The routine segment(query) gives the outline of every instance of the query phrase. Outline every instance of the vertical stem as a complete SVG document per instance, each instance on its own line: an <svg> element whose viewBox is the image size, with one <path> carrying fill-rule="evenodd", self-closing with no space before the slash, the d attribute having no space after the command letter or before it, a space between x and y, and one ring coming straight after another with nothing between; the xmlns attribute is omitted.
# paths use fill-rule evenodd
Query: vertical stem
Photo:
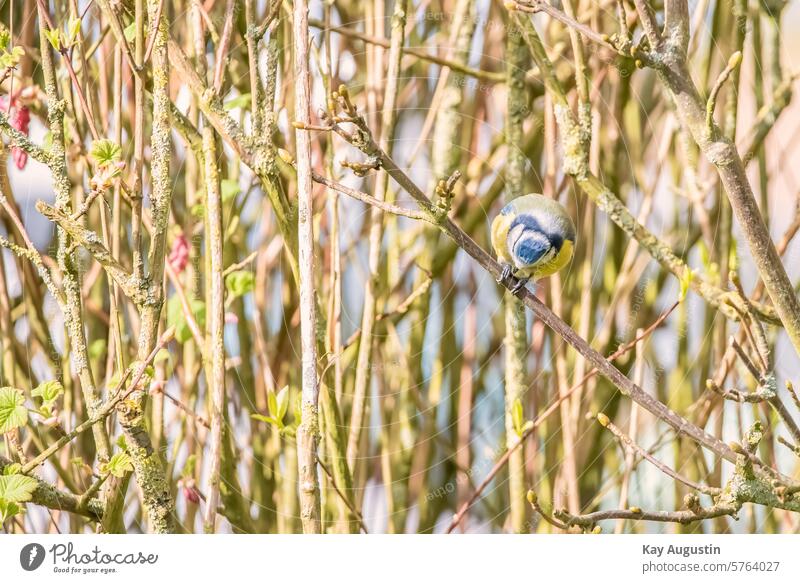
<svg viewBox="0 0 800 583"><path fill-rule="evenodd" d="M632 448L628 448L625 452L624 461L625 465L621 481L619 497L619 508L627 508L629 500L630 480L634 468L635 458L635 452ZM636 345L636 359L634 367L634 376L633 381L641 387L644 379L645 365L644 348L642 342ZM637 403L632 401L630 405L629 424L628 435L632 442L636 443L638 427L638 419L639 407ZM625 526L625 521L619 521L615 528L615 534L623 534ZM638 328L634 337L639 337L643 330Z"/></svg>
<svg viewBox="0 0 800 583"><path fill-rule="evenodd" d="M134 77L134 109L133 134L134 138L133 179L131 214L132 261L134 274L139 280L144 280L144 266L141 242L142 214L142 199L144 159L145 88L143 75L137 73ZM145 0L135 0L135 43L134 47L135 63L138 68L143 66L145 47Z"/></svg>
<svg viewBox="0 0 800 583"><path fill-rule="evenodd" d="M212 362L206 364L206 377L210 399L210 411L209 462L206 504L204 514L204 532L213 534L220 497L220 475L222 464L222 446L225 403L226 399L225 378L224 313L225 306L223 272L223 232L222 205L215 132L210 123L204 118L201 132L204 169L203 175L206 195L205 218L205 239L208 270L208 285L206 351ZM201 78L206 76L205 36L199 6L194 6L194 23L196 65ZM215 86L222 83L221 73L215 73Z"/></svg>
<svg viewBox="0 0 800 583"><path fill-rule="evenodd" d="M315 285L314 270L313 198L310 135L305 129L297 129L295 133L296 146L298 203L298 238L302 365L302 418L297 433L298 467L301 517L304 533L317 533L321 532L319 485L316 467L316 453L318 434L318 403L319 391L317 374ZM295 89L295 122L305 125L310 122L310 77L308 59L308 6L306 0L295 0L293 19Z"/></svg>
<svg viewBox="0 0 800 583"><path fill-rule="evenodd" d="M257 32L255 0L245 0L245 11L246 33L245 35L247 47L251 97L251 125L253 135L260 135L263 130L262 102L264 98L258 64L259 60L258 42L256 36Z"/></svg>
<svg viewBox="0 0 800 583"><path fill-rule="evenodd" d="M58 226L58 264L63 276L63 287L66 301L64 318L72 351L73 363L79 379L88 414L93 416L100 406L100 395L95 385L90 367L85 335L79 272L69 235ZM45 35L47 27L43 3L38 3L38 11L40 38L41 63L48 103L48 121L52 137L51 156L51 168L56 199L56 207L70 213L72 206L71 189L66 162L63 119L65 103L58 98L56 75L50 44ZM104 461L109 459L110 446L108 436L104 425L99 423L93 426L92 431L97 449L98 460Z"/></svg>
<svg viewBox="0 0 800 583"><path fill-rule="evenodd" d="M166 239L169 223L170 204L172 192L170 170L171 144L170 100L168 91L169 69L167 54L168 26L165 13L160 10L160 0L147 0L147 11L155 37L151 58L153 111L152 116L150 176L151 180L150 196L152 220L152 232L148 257L149 274L145 280L149 288L150 302L141 308L137 356L140 361L146 359L156 345L164 295L163 285ZM152 531L156 533L171 533L174 529L174 507L168 481L158 451L154 450L144 422L145 391L140 386L128 400L130 407L119 416L132 460L138 484L142 491L142 503Z"/></svg>
<svg viewBox="0 0 800 583"><path fill-rule="evenodd" d="M109 291L109 318L107 378L112 378L115 361L118 370L123 371L126 366L122 330L122 317L119 288L115 283ZM129 474L121 479L110 475L103 486L106 508L102 523L103 531L109 533L120 533L124 531L123 518L124 495L130 478ZM114 76L113 99L114 139L117 144L122 144L122 128L123 92L122 75L123 71L122 50L118 42L114 51ZM116 184L114 190L111 231L111 248L112 256L119 260L121 236L121 186Z"/></svg>
<svg viewBox="0 0 800 583"><path fill-rule="evenodd" d="M369 380L370 360L372 349L372 337L375 320L376 297L379 285L380 261L383 237L383 213L379 208L372 206L370 212L369 253L369 273L366 285L361 327L361 336L357 361L350 432L347 447L347 458L350 469L354 470L366 407L366 397ZM397 116L396 104L406 18L406 8L408 0L396 0L392 23L391 41L385 91L382 109L382 128L380 142L381 148L390 153ZM388 185L388 175L381 173L376 178L375 198L380 201L384 201Z"/></svg>
<svg viewBox="0 0 800 583"><path fill-rule="evenodd" d="M341 360L342 350L342 327L341 323L342 303L342 282L339 192L329 188L328 193L330 252L330 300L328 322L330 350L334 361L333 371L334 381L334 392L337 402L341 402L343 394L343 369ZM324 43L327 69L326 82L327 95L333 90L334 69L332 56L331 37L328 27L331 19L331 5L326 1L325 6L325 16L326 29L324 35ZM334 148L333 141L335 136L331 133L329 146L326 150L325 171L328 178L333 179Z"/></svg>
<svg viewBox="0 0 800 583"><path fill-rule="evenodd" d="M471 303L464 315L464 325L463 358L461 366L457 408L456 443L456 463L461 479L456 482L456 493L457 507L461 507L468 499L470 494L470 486L469 481L472 457L471 452L471 445L472 415L475 390L475 370L477 335L477 308ZM470 291L474 294L474 286Z"/></svg>
<svg viewBox="0 0 800 583"><path fill-rule="evenodd" d="M513 27L508 30L506 41L506 73L508 89L505 137L508 154L505 170L507 187L504 200L508 202L524 194L525 156L521 149L524 119L527 108L527 93L524 85L527 51L518 28ZM511 294L504 294L505 324L505 414L506 446L510 448L516 445L519 439L514 426L512 412L517 401L522 402L527 391L527 368L526 363L528 348L526 314L521 302ZM524 465L524 446L516 449L509 459L509 496L511 529L519 534L525 530L526 512Z"/></svg>

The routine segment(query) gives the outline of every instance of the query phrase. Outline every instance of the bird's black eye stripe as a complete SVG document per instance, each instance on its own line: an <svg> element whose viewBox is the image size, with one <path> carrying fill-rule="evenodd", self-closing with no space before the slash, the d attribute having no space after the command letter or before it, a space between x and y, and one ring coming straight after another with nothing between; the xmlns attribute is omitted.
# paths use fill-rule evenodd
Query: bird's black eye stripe
<svg viewBox="0 0 800 583"><path fill-rule="evenodd" d="M549 233L545 228L544 230L536 218L528 214L525 214L515 217L510 226L509 232L514 229L514 227L521 224L525 227L525 230L531 230L545 235L556 252L560 251L563 244L563 238L561 235ZM514 242L515 244L519 239L519 235Z"/></svg>
<svg viewBox="0 0 800 583"><path fill-rule="evenodd" d="M550 243L556 250L558 252L561 248L563 244L563 238L559 235L547 234L548 239Z"/></svg>

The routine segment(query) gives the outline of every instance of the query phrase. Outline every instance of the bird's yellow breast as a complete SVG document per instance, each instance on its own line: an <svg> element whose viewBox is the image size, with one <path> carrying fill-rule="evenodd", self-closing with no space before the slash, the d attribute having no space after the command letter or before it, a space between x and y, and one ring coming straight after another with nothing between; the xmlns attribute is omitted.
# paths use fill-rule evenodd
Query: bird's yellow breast
<svg viewBox="0 0 800 583"><path fill-rule="evenodd" d="M491 226L491 243L497 254L499 261L508 263L512 261L507 248L507 240L510 227L514 217L511 215L498 214L494 219Z"/></svg>
<svg viewBox="0 0 800 583"><path fill-rule="evenodd" d="M564 268L568 264L572 257L574 252L574 246L571 240L564 240L560 250L553 258L546 262L534 266L530 274L525 274L525 276L538 279L552 275Z"/></svg>

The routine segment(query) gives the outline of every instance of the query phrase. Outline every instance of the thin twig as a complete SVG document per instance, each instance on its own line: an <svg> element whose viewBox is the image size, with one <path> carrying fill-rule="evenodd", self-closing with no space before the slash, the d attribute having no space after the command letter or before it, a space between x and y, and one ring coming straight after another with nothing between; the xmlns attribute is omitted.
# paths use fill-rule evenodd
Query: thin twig
<svg viewBox="0 0 800 583"><path fill-rule="evenodd" d="M112 413L116 408L120 404L139 388L139 384L146 372L148 367L160 350L174 338L175 328L171 326L162 334L155 347L147 358L135 367L129 367L123 375L118 384L119 388L115 395L105 402L94 415L76 427L58 440L21 468L20 473L27 474L43 463L53 454L76 437L92 427L97 423L102 421ZM122 389L135 368L136 373L126 391Z"/></svg>
<svg viewBox="0 0 800 583"><path fill-rule="evenodd" d="M693 489L712 496L720 495L721 489L697 483L681 475L657 459L636 443L632 439L609 420L608 417L602 414L597 414L596 418L600 424L608 430L628 447L634 451L668 476L680 482Z"/></svg>

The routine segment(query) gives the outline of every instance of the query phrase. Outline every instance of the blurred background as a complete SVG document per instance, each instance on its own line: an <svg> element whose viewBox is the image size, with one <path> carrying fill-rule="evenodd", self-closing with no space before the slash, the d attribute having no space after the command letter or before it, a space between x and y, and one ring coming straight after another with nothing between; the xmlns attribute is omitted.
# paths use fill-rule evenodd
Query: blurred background
<svg viewBox="0 0 800 583"><path fill-rule="evenodd" d="M689 489L627 449L588 414L603 413L645 450L694 481L722 488L733 469L637 407L600 376L583 380L592 367L531 315L504 303L503 287L427 223L386 214L317 184L315 192L316 281L322 348L318 356L322 396L336 404L322 413L319 472L324 529L329 532L549 532L557 530L532 509L524 495L532 489L546 512L563 507L575 514L628 506L652 510L679 510ZM741 326L691 290L681 303L681 283L631 239L564 174L553 104L504 4L485 0L334 1L310 3L313 124L323 125L330 92L345 84L376 138L431 198L439 181L460 170L450 217L487 250L490 222L517 188L558 198L578 227L576 255L568 269L536 285L536 294L599 352L607 356L670 313L614 364L652 395L723 441L738 441L755 420L768 428L758 456L787 475L797 475L798 456L775 440L792 437L770 406L726 401L705 386L723 367L729 339ZM300 377L298 293L282 232L263 179L217 134L217 165L222 195L225 277L225 409L218 532L299 532L296 431ZM748 295L758 285L758 274L713 169L681 127L667 91L652 70L586 42L590 168L638 220L708 283L729 290L728 270L737 272ZM800 244L796 239L800 190L797 87L800 6L796 1L691 1L691 76L705 97L740 42L744 62L721 91L715 119L745 155L751 185L792 282L800 278ZM175 324L177 336L156 359L145 416L148 433L166 471L179 531L200 532L209 474L209 272L204 172L186 132L176 125L172 132L166 298L161 330ZM261 0L237 2L229 24L225 1L162 0L171 38L186 50L197 72L218 67L221 33L231 27L219 98L228 114L251 138L294 153L291 6ZM55 54L59 90L66 101L67 160L75 205L90 193L92 135L74 83L62 61L70 57L102 137L121 138L122 183L133 184L133 77L104 12L94 2L58 0L47 7L59 27L80 15L80 40L64 55ZM66 389L55 415L66 431L87 418L61 311L39 278L21 276L25 260L3 249L4 317L2 384L20 389L31 404L33 387L58 378ZM133 304L121 296L114 330L108 281L84 248L78 247L85 333L92 374L103 396L120 376L119 362L134 362L139 318ZM4 103L30 112L28 135L37 145L49 141L34 1L0 4L3 24L26 53L2 85ZM33 244L54 267L54 226L33 205L54 200L51 170L30 158L22 165L7 146L7 197L14 200ZM359 176L347 166L365 157L331 131L312 130L312 158L317 173L411 209L413 200L381 171ZM747 505L739 515L684 525L623 521L602 523L603 532L797 532L800 520L791 512ZM78 495L101 474L92 437L86 432L47 461L40 476ZM574 109L579 98L570 29L543 13L531 17ZM80 221L99 234L102 220L118 217L118 259L131 268L131 208L117 183ZM27 512L3 524L15 532L88 531L96 527L84 518L27 504ZM764 325L779 390L798 419L783 382L800 380L799 356L779 326ZM577 19L603 34L620 33L618 2L571 0ZM169 74L169 98L190 123L202 127L200 97L174 68ZM17 435L22 452L33 458L60 434L34 414ZM126 533L148 530L135 476L120 511ZM406 7L402 58L396 80L388 79L396 7ZM294 205L297 184L291 167L277 162L269 185ZM738 360L723 374L724 388L753 392L757 383ZM624 18L635 41L643 34L633 5L622 1ZM150 208L150 142L145 146L144 206ZM252 100L260 95L264 125L254 134ZM2 212L0 233L9 240L20 235ZM263 35L249 52L246 32L264 23ZM122 1L116 9L124 26L132 21L132 8ZM4 457L15 460L20 450L6 434ZM514 317L524 325L511 346L507 330ZM508 172L521 160L524 173L509 189ZM106 424L112 444L122 431L113 419ZM503 455L523 434L525 443L504 461ZM365 307L374 312L364 346ZM509 379L509 357L522 377ZM532 432L517 431L527 420L536 423Z"/></svg>

